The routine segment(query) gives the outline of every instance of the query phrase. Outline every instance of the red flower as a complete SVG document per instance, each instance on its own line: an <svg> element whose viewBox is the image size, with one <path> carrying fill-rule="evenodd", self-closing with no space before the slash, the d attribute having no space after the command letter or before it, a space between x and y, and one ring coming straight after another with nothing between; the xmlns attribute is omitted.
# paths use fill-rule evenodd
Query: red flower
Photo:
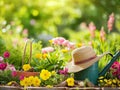
<svg viewBox="0 0 120 90"><path fill-rule="evenodd" d="M119 76L120 74L120 64L117 60L116 62L114 62L110 69L112 70L112 72L113 76Z"/></svg>
<svg viewBox="0 0 120 90"><path fill-rule="evenodd" d="M10 54L7 50L6 53L5 51L3 55L4 57L5 58L9 58L10 56Z"/></svg>
<svg viewBox="0 0 120 90"><path fill-rule="evenodd" d="M5 63L0 63L0 70L4 70L6 68L7 64Z"/></svg>

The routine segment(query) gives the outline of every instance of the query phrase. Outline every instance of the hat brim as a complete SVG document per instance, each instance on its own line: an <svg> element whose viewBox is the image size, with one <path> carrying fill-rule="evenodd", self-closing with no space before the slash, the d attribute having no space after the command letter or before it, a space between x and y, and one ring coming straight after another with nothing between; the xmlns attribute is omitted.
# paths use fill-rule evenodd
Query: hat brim
<svg viewBox="0 0 120 90"><path fill-rule="evenodd" d="M68 68L68 72L78 72L87 68L94 64L96 62L105 55L109 53L110 52L106 52L104 53L101 55L100 55L93 59L88 62L86 62L82 64L75 65L73 61L73 59L71 62L67 63L68 64L64 67L67 68Z"/></svg>

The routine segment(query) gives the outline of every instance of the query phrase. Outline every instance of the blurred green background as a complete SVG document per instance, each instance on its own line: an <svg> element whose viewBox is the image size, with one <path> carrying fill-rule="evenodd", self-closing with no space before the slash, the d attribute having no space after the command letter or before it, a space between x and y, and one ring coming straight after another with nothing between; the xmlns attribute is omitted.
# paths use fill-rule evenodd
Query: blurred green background
<svg viewBox="0 0 120 90"><path fill-rule="evenodd" d="M99 29L103 26L107 29L107 22L109 15L113 12L115 15L116 20L115 23L114 27L114 31L120 31L120 1L118 0L0 0L0 27L4 25L5 23L18 26L18 32L22 32L19 30L27 29L28 31L28 37L33 37L37 39L43 39L45 38L41 38L43 34L43 37L47 35L48 38L59 36L62 36L68 39L70 38L70 34L69 36L68 32L73 31L78 31L82 29L80 26L82 22L84 22L88 25L91 21L94 22L98 30Z"/></svg>
<svg viewBox="0 0 120 90"><path fill-rule="evenodd" d="M23 53L23 49L25 42L26 38L30 38L34 39L35 42L33 48L34 49L39 52L41 48L48 45L48 40L58 36L67 39L80 45L80 46L85 45L89 45L93 46L97 54L101 54L104 52L109 51L113 54L115 54L119 49L120 51L120 0L0 0L0 57L6 50L11 53L11 57L10 57L8 62L14 64L17 68L21 67L21 60ZM112 31L110 33L107 27L107 23L109 18L109 15L114 12L115 20ZM96 30L94 31L95 37L91 38L88 26L92 22L96 25ZM104 57L99 64L100 68L100 69L104 67L109 60L111 60L111 57ZM100 36L101 32L100 31L102 26L104 27L105 35L102 37L106 39L102 41ZM27 57L29 56L29 52L27 52ZM39 40L42 43L38 43Z"/></svg>

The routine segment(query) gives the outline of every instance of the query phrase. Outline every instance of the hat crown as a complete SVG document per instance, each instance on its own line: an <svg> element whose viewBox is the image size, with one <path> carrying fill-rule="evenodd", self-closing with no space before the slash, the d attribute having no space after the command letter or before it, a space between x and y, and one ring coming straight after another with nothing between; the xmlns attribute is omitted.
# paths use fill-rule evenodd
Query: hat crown
<svg viewBox="0 0 120 90"><path fill-rule="evenodd" d="M83 46L83 47L75 49L72 53L72 60L74 60L74 63L81 62L85 60L89 59L95 56L96 56L96 54L92 47L88 46Z"/></svg>

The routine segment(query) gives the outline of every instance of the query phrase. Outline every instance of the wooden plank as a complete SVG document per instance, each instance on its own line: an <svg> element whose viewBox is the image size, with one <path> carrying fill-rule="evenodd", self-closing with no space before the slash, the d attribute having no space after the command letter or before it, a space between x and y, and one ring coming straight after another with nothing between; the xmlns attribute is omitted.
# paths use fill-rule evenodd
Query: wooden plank
<svg viewBox="0 0 120 90"><path fill-rule="evenodd" d="M120 90L120 87L113 88L111 87L80 87L82 88L78 87L71 88L67 87L54 87L50 88L44 87L27 87L26 90ZM24 90L26 89L22 87L8 86L0 86L0 90Z"/></svg>

